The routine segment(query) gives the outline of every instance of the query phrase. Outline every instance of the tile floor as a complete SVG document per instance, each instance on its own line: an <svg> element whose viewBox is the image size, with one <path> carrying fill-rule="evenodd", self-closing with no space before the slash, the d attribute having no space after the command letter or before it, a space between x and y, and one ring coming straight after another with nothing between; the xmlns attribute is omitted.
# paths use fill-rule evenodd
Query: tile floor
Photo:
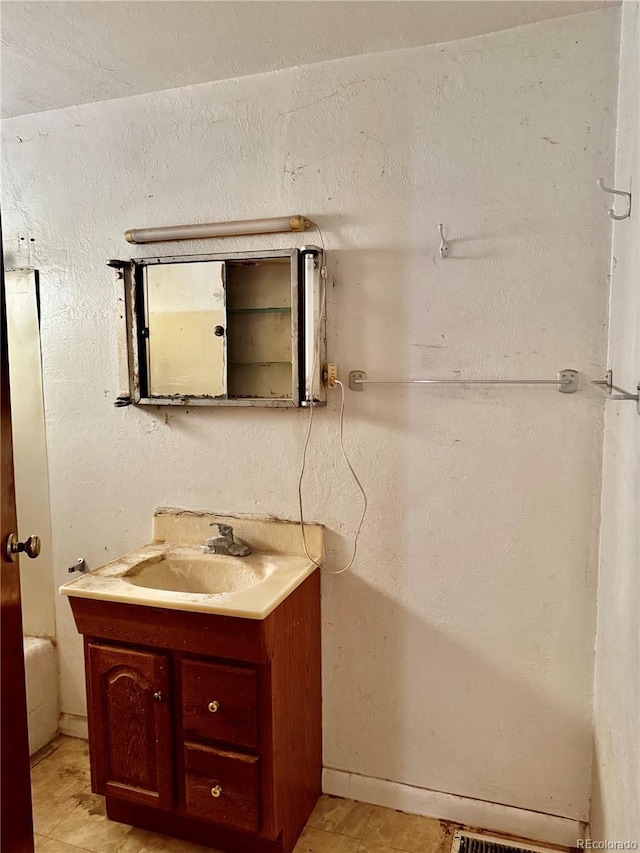
<svg viewBox="0 0 640 853"><path fill-rule="evenodd" d="M103 798L91 793L90 787L87 743L82 740L61 736L34 758L32 765L32 787L36 853L208 853L210 849L106 820ZM345 799L322 796L297 845L295 853L420 853L449 853L456 825Z"/></svg>

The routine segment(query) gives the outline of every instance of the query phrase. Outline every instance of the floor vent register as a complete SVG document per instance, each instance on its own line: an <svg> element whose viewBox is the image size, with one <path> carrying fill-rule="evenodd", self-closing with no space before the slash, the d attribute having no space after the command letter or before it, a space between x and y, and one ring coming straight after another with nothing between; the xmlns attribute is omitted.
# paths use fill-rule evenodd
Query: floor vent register
<svg viewBox="0 0 640 853"><path fill-rule="evenodd" d="M454 836L451 853L558 853L556 848L532 845L525 843L518 843L511 839L458 830Z"/></svg>

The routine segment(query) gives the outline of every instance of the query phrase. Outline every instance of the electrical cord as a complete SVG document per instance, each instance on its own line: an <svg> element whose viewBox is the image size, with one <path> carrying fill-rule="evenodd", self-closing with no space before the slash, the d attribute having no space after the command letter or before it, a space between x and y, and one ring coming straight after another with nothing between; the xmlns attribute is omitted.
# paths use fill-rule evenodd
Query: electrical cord
<svg viewBox="0 0 640 853"><path fill-rule="evenodd" d="M341 399L339 423L339 441L342 455L349 470L363 497L363 509L354 539L353 552L350 560L344 567L335 571L328 569L309 554L306 541L303 506L302 487L306 465L307 452L312 430L314 413L313 396L313 386L319 353L319 339L322 319L326 304L326 268L324 264L324 256L325 252L323 235L320 229L315 223L311 223L316 228L322 244L323 259L321 279L323 283L323 290L317 328L311 377L309 417L303 450L301 466L298 482L298 499L302 541L304 551L306 556L315 566L328 572L337 575L347 571L353 564L356 558L361 531L367 511L368 502L365 490L347 454L344 442L345 389L342 381L336 380L336 385L340 386L341 394Z"/></svg>

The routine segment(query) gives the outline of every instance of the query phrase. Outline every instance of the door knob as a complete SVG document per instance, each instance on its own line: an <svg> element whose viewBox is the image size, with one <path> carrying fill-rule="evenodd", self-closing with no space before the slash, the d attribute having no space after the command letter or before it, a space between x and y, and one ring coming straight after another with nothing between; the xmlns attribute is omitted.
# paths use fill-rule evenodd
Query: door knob
<svg viewBox="0 0 640 853"><path fill-rule="evenodd" d="M39 556L41 549L41 538L35 535L30 535L25 542L19 541L17 536L13 533L8 536L6 547L6 554L9 561L15 561L18 553L25 553L29 558L34 559Z"/></svg>

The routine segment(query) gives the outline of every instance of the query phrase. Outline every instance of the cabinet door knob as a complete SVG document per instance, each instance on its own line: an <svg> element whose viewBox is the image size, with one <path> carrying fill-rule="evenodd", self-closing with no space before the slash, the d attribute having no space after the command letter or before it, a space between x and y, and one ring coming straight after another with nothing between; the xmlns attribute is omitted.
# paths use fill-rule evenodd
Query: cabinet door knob
<svg viewBox="0 0 640 853"><path fill-rule="evenodd" d="M219 337L225 336L224 335L225 331L223 326L219 325L216 325L214 329L214 334Z"/></svg>
<svg viewBox="0 0 640 853"><path fill-rule="evenodd" d="M222 789L220 785L215 785L215 786L211 788L211 795L216 798L220 797L222 793Z"/></svg>
<svg viewBox="0 0 640 853"><path fill-rule="evenodd" d="M157 691L153 693L153 699L158 702L162 701L162 693L161 691Z"/></svg>
<svg viewBox="0 0 640 853"><path fill-rule="evenodd" d="M208 707L207 705L209 711L213 713L217 712L218 711L220 706L218 701L214 700L214 701L209 702Z"/></svg>

